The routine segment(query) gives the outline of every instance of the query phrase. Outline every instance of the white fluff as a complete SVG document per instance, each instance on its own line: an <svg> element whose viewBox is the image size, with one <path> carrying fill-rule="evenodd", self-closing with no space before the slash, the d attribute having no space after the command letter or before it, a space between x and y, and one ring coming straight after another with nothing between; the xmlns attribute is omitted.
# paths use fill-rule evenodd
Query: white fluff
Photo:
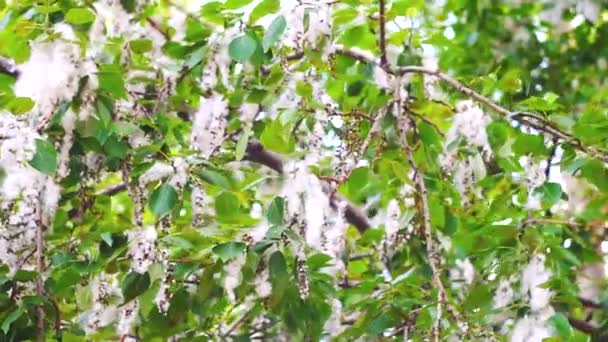
<svg viewBox="0 0 608 342"><path fill-rule="evenodd" d="M31 98L35 103L32 113L32 121L36 124L50 117L59 103L63 101L70 101L77 91L80 77L80 51L79 46L59 39L49 42L33 42L31 49L30 59L19 67L21 73L14 87L15 96ZM60 30L66 31L60 26Z"/></svg>
<svg viewBox="0 0 608 342"><path fill-rule="evenodd" d="M129 231L129 256L132 258L131 267L135 272L142 274L148 270L149 266L156 262L159 256L159 252L155 244L157 236L156 230L153 225L145 228Z"/></svg>
<svg viewBox="0 0 608 342"><path fill-rule="evenodd" d="M530 306L533 311L538 311L549 306L552 295L552 291L541 287L545 282L549 281L552 275L551 271L547 269L544 264L545 260L545 255L539 254L534 256L530 262L522 272L521 287L522 295L527 296L529 300Z"/></svg>
<svg viewBox="0 0 608 342"><path fill-rule="evenodd" d="M206 158L210 157L214 150L221 145L223 140L227 123L226 117L228 113L228 104L221 94L214 94L207 98L201 98L199 109L195 114L193 119L191 139L191 147L201 152L202 156Z"/></svg>

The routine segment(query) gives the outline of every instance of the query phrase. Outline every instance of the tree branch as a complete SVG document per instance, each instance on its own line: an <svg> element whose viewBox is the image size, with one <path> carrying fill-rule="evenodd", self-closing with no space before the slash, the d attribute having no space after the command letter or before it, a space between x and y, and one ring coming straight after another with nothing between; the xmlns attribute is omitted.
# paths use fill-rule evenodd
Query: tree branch
<svg viewBox="0 0 608 342"><path fill-rule="evenodd" d="M455 307L448 302L446 290L441 279L441 275L439 255L434 243L431 222L430 209L428 201L428 192L425 184L423 175L415 161L412 148L409 144L407 137L407 131L408 123L402 122L398 127L402 130L401 135L402 144L405 150L408 161L414 173L414 181L419 193L424 232L424 236L426 244L426 250L433 277L433 281L438 292L437 309L437 315L433 329L433 341L439 341L440 337L440 323L442 306L445 306L448 311L457 323L463 322L462 317ZM408 118L401 116L397 119L405 121Z"/></svg>
<svg viewBox="0 0 608 342"><path fill-rule="evenodd" d="M379 0L379 12L380 38L379 40L381 56L380 59L380 66L387 69L388 65L386 53L386 46L385 19L385 0Z"/></svg>
<svg viewBox="0 0 608 342"><path fill-rule="evenodd" d="M413 156L413 152L409 145L406 133L405 129L402 133L402 141L409 163L415 174L414 179L416 185L418 189L422 208L422 215L427 254L432 272L433 276L433 281L438 291L437 310L435 322L433 326L433 341L438 342L440 339L440 325L442 306L446 298L445 290L441 278L439 267L439 262L437 252L434 246L434 242L432 234L432 229L430 219L430 211L427 196L427 191L422 174L416 164ZM399 119L405 120L403 117Z"/></svg>
<svg viewBox="0 0 608 342"><path fill-rule="evenodd" d="M588 334L592 335L596 333L598 328L597 328L593 325L592 324L582 320L577 319L572 317L568 317L568 320L571 326L576 329L587 334Z"/></svg>
<svg viewBox="0 0 608 342"><path fill-rule="evenodd" d="M578 299L584 307L595 309L603 309L604 307L604 305L600 303L596 302L592 300L580 297Z"/></svg>
<svg viewBox="0 0 608 342"><path fill-rule="evenodd" d="M245 159L254 162L264 165L272 169L281 174L283 173L283 160L278 154L268 151L258 142L254 141L250 141L247 147ZM345 207L344 215L347 221L354 226L362 233L371 227L367 217L360 209L349 203ZM335 195L330 197L330 204L333 209L337 209L338 203L344 200L339 196Z"/></svg>
<svg viewBox="0 0 608 342"><path fill-rule="evenodd" d="M250 141L246 149L246 154L244 159L253 162L267 166L280 174L283 174L283 159L277 154L267 150L257 141ZM348 203L345 208L344 215L347 221L354 226L362 233L371 227L367 217L363 211L352 204ZM98 195L113 196L128 189L126 181L101 191ZM330 204L333 209L337 209L337 204L344 200L339 196L335 195L330 197ZM86 203L88 210L94 201L92 199ZM75 216L76 212L69 211Z"/></svg>
<svg viewBox="0 0 608 342"><path fill-rule="evenodd" d="M436 69L431 69L418 66L407 66L398 69L398 74L417 73L426 74L434 76L440 79L462 94L473 99L486 106L506 119L512 119L522 124L536 129L549 135L554 138L560 139L573 146L580 151L601 159L608 162L608 152L583 145L580 141L569 134L561 130L554 124L538 114L527 112L513 112L482 95L450 76Z"/></svg>
<svg viewBox="0 0 608 342"><path fill-rule="evenodd" d="M283 162L280 156L272 152L266 150L259 142L255 141L250 141L246 148L246 154L244 159L257 163L262 164L272 169L281 174L283 173Z"/></svg>
<svg viewBox="0 0 608 342"><path fill-rule="evenodd" d="M553 123L538 114L527 112L517 111L513 112L479 93L452 77L436 69L427 68L419 66L405 66L392 71L388 66L378 65L388 73L394 75L402 75L410 73L426 74L437 77L462 94L486 106L506 119L510 120L514 120L525 126L531 127L550 136L561 140L574 146L577 150L602 160L608 163L608 151L602 150L592 147L583 145L580 141L568 133L563 131ZM378 62L375 58L361 51L337 47L334 53L345 55L364 63L379 65Z"/></svg>
<svg viewBox="0 0 608 342"><path fill-rule="evenodd" d="M43 224L43 220L40 218L37 223L36 228L36 266L37 273L36 285L37 293L41 298L45 295L43 278L44 268L44 232L45 228ZM38 342L45 341L45 313L43 304L36 307L37 315Z"/></svg>

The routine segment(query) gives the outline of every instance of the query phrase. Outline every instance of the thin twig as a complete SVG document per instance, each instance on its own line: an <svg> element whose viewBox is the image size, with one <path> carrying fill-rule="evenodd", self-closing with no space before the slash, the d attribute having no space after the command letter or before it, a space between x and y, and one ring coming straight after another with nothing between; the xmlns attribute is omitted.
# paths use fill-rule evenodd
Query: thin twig
<svg viewBox="0 0 608 342"><path fill-rule="evenodd" d="M437 125L429 119L424 116L409 109L406 109L408 113L420 119L420 120L433 127L435 130L440 136L445 138L445 135Z"/></svg>
<svg viewBox="0 0 608 342"><path fill-rule="evenodd" d="M416 174L414 181L419 191L422 210L422 215L427 254L433 277L433 281L438 292L436 319L432 329L433 341L438 342L440 337L440 324L442 308L442 304L446 299L445 290L441 278L441 274L439 268L439 262L437 252L434 246L434 240L432 234L432 229L430 219L430 211L427 196L427 191L423 176L418 167L414 159L412 150L407 139L407 131L401 131L402 142L409 164ZM405 120L404 116L397 119L400 120Z"/></svg>
<svg viewBox="0 0 608 342"><path fill-rule="evenodd" d="M253 310L253 308L250 308L229 327L226 332L223 333L222 336L224 338L228 337L247 317Z"/></svg>
<svg viewBox="0 0 608 342"><path fill-rule="evenodd" d="M59 306L55 298L54 298L50 295L46 289L44 290L46 298L50 301L54 308L55 312L55 327L54 325L56 335L58 336L60 335L61 325L61 314Z"/></svg>
<svg viewBox="0 0 608 342"><path fill-rule="evenodd" d="M384 68L388 67L386 52L386 44L385 21L385 0L379 0L379 12L380 38L379 40L381 56L380 59L380 66Z"/></svg>
<svg viewBox="0 0 608 342"><path fill-rule="evenodd" d="M550 178L552 162L555 157L557 149L557 140L555 137L553 140L553 145L550 151L549 156L547 160L547 165L546 165L544 173L547 180Z"/></svg>
<svg viewBox="0 0 608 342"><path fill-rule="evenodd" d="M586 298L579 297L578 299L584 307L596 309L603 309L605 306L602 304L589 299L584 299Z"/></svg>
<svg viewBox="0 0 608 342"><path fill-rule="evenodd" d="M109 196L113 196L127 189L128 184L124 182L123 182L107 188L103 190L98 194L100 195Z"/></svg>
<svg viewBox="0 0 608 342"><path fill-rule="evenodd" d="M388 73L395 75L401 75L411 73L425 74L437 77L462 94L488 107L508 120L515 120L521 124L538 130L552 137L562 140L582 152L608 162L608 151L607 151L584 145L577 139L540 115L534 113L518 111L511 111L488 98L478 93L454 78L436 69L427 68L419 66L407 66L401 67L395 70L390 70L389 66L382 66L371 56L362 51L347 49L339 46L335 49L334 54L341 54L355 59L363 63L379 65Z"/></svg>
<svg viewBox="0 0 608 342"><path fill-rule="evenodd" d="M585 146L580 140L565 132L558 127L553 123L538 114L520 111L511 111L488 98L478 93L454 78L444 73L437 69L426 68L421 66L404 66L392 71L388 65L382 65L374 56L363 51L345 48L341 46L336 46L332 55L338 54L350 57L362 63L381 66L388 73L394 75L401 75L411 73L426 74L434 76L443 81L464 95L488 107L508 120L514 120L525 126L534 128L552 137L562 140L582 152L602 160L608 163L608 151L589 146Z"/></svg>
<svg viewBox="0 0 608 342"><path fill-rule="evenodd" d="M452 316L457 323L462 323L462 317L455 307L450 304L447 299L447 294L441 278L441 271L439 267L440 262L438 253L434 244L434 240L432 232L430 213L430 209L428 201L428 192L424 180L423 175L416 163L413 155L413 151L409 144L407 137L406 125L400 124L400 128L404 129L401 133L402 144L405 150L408 161L413 171L415 172L414 181L418 189L422 210L421 214L422 216L427 255L433 276L433 281L438 292L437 309L437 316L433 328L433 341L439 341L440 335L440 324L442 305L445 305L446 309ZM407 120L402 115L398 120Z"/></svg>
<svg viewBox="0 0 608 342"><path fill-rule="evenodd" d="M169 33L165 31L161 28L160 24L151 18L146 18L147 23L164 37L165 40L169 40L170 38Z"/></svg>
<svg viewBox="0 0 608 342"><path fill-rule="evenodd" d="M571 326L576 329L587 334L591 335L596 333L597 332L598 328L593 325L592 324L582 320L577 319L572 317L568 317L568 320Z"/></svg>
<svg viewBox="0 0 608 342"><path fill-rule="evenodd" d="M354 261L369 258L373 256L373 254L371 253L362 253L360 254L356 254L349 257L349 261Z"/></svg>
<svg viewBox="0 0 608 342"><path fill-rule="evenodd" d="M581 228L585 226L585 224L576 222L570 220L570 221L558 219L548 218L532 218L534 217L526 219L523 223L523 226L527 226L535 224L555 224L568 226L574 228Z"/></svg>
<svg viewBox="0 0 608 342"><path fill-rule="evenodd" d="M32 257L37 250L38 249L34 248L23 258L15 268L15 272L13 273L15 274L20 271L24 264L26 263L28 259ZM18 282L16 280L13 285L11 294L10 299L13 300L16 298L17 292L17 286Z"/></svg>
<svg viewBox="0 0 608 342"><path fill-rule="evenodd" d="M37 292L40 297L44 297L44 284L43 280L44 266L44 233L45 227L44 227L42 218L40 218L37 223L36 228L36 268L38 275L37 274L36 284ZM37 313L37 318L38 340L41 342L45 340L45 313L43 305L39 305L36 309Z"/></svg>
<svg viewBox="0 0 608 342"><path fill-rule="evenodd" d="M418 73L431 75L440 79L464 95L471 98L488 107L495 112L501 115L506 119L511 119L527 126L532 127L553 137L564 141L582 152L586 153L608 162L608 152L583 145L580 141L569 134L561 130L557 126L538 114L527 112L513 112L482 95L450 76L436 69L432 69L418 66L407 66L398 69L399 74Z"/></svg>

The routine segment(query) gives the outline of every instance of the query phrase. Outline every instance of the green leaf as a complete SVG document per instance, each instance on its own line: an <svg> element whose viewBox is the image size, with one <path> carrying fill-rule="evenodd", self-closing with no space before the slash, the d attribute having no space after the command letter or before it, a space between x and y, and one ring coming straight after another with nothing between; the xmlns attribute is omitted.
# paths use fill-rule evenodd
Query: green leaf
<svg viewBox="0 0 608 342"><path fill-rule="evenodd" d="M231 260L240 255L246 250L246 244L241 242L230 242L215 246L212 250L214 254L216 254L224 263Z"/></svg>
<svg viewBox="0 0 608 342"><path fill-rule="evenodd" d="M278 41L282 34L285 30L287 24L284 16L280 15L274 19L268 28L265 34L262 43L264 53L276 42Z"/></svg>
<svg viewBox="0 0 608 342"><path fill-rule="evenodd" d="M34 101L27 97L15 97L6 105L6 109L16 115L20 115L28 112L34 107L35 103Z"/></svg>
<svg viewBox="0 0 608 342"><path fill-rule="evenodd" d="M348 96L356 97L357 96L361 93L365 86L365 82L361 81L362 80L357 80L347 85L347 92Z"/></svg>
<svg viewBox="0 0 608 342"><path fill-rule="evenodd" d="M58 165L57 158L57 153L53 145L46 141L47 140L37 139L36 142L36 152L32 160L29 162L32 167L40 172L49 176L54 176Z"/></svg>
<svg viewBox="0 0 608 342"><path fill-rule="evenodd" d="M190 69L199 64L203 59L204 58L207 51L207 47L203 46L190 54L185 64L185 66L189 69Z"/></svg>
<svg viewBox="0 0 608 342"><path fill-rule="evenodd" d="M127 137L136 132L141 131L139 127L131 122L120 121L113 124L111 130L112 132L121 137Z"/></svg>
<svg viewBox="0 0 608 342"><path fill-rule="evenodd" d="M590 160L581 167L581 172L582 176L586 178L590 182L598 187L600 191L604 192L608 191L608 171L602 162L596 159L592 159L594 160Z"/></svg>
<svg viewBox="0 0 608 342"><path fill-rule="evenodd" d="M562 190L561 185L557 183L548 182L536 189L536 192L540 193L542 197L543 202L550 206L556 204L560 199L562 195Z"/></svg>
<svg viewBox="0 0 608 342"><path fill-rule="evenodd" d="M275 251L269 259L268 266L269 264L270 277L273 283L282 281L287 274L287 265L285 259L283 255L280 251Z"/></svg>
<svg viewBox="0 0 608 342"><path fill-rule="evenodd" d="M240 8L245 6L252 2L254 0L227 0L224 5L225 8L231 10Z"/></svg>
<svg viewBox="0 0 608 342"><path fill-rule="evenodd" d="M197 175L203 180L208 183L219 187L227 190L233 188L231 179L223 173L210 169L202 169L197 172Z"/></svg>
<svg viewBox="0 0 608 342"><path fill-rule="evenodd" d="M135 298L145 292L149 287L151 282L148 272L142 274L135 272L130 272L125 278L122 283L121 287L125 303Z"/></svg>
<svg viewBox="0 0 608 342"><path fill-rule="evenodd" d="M556 98L553 93L548 93L542 98L537 97L533 95L520 103L530 110L539 111L550 111L555 110L559 108L559 103L555 102Z"/></svg>
<svg viewBox="0 0 608 342"><path fill-rule="evenodd" d="M573 333L573 329L570 324L567 317L560 313L557 313L549 319L549 323L559 335L561 337L567 340L571 337Z"/></svg>
<svg viewBox="0 0 608 342"><path fill-rule="evenodd" d="M509 134L509 127L508 123L495 121L486 126L487 136L488 134L488 140L493 149L497 151L504 146L507 141Z"/></svg>
<svg viewBox="0 0 608 342"><path fill-rule="evenodd" d="M1 187L3 183L6 178L7 174L5 169L1 166L0 167L0 185Z"/></svg>
<svg viewBox="0 0 608 342"><path fill-rule="evenodd" d="M375 52L377 50L376 37L371 31L368 25L366 24L364 25L353 26L344 31L342 35L339 40L339 43L343 44L346 48L358 47L362 49Z"/></svg>
<svg viewBox="0 0 608 342"><path fill-rule="evenodd" d="M258 4L252 11L250 15L249 20L250 24L255 23L259 19L269 14L275 13L279 10L280 6L280 0L264 0Z"/></svg>
<svg viewBox="0 0 608 342"><path fill-rule="evenodd" d="M118 139L112 135L106 141L103 148L107 156L117 158L121 158L121 159L125 157L129 148L129 146L127 142Z"/></svg>
<svg viewBox="0 0 608 342"><path fill-rule="evenodd" d="M313 90L313 88L311 84L303 81L297 81L296 86L296 94L307 99L312 98Z"/></svg>
<svg viewBox="0 0 608 342"><path fill-rule="evenodd" d="M204 301L207 300L217 286L214 277L215 274L221 271L222 263L218 262L214 264L206 267L200 279L199 292L200 300Z"/></svg>
<svg viewBox="0 0 608 342"><path fill-rule="evenodd" d="M228 48L230 57L234 60L241 63L247 62L251 58L255 51L257 47L257 41L249 35L242 35L232 40Z"/></svg>
<svg viewBox="0 0 608 342"><path fill-rule="evenodd" d="M151 210L157 217L161 217L167 214L177 205L178 201L178 195L175 189L171 185L167 184L163 184L154 191L150 197L149 206Z"/></svg>
<svg viewBox="0 0 608 342"><path fill-rule="evenodd" d="M205 20L207 22L213 23L217 25L223 25L225 18L222 12L224 6L221 2L217 1L211 1L206 3L202 6L200 11L201 15Z"/></svg>
<svg viewBox="0 0 608 342"><path fill-rule="evenodd" d="M429 204L430 216L432 225L443 228L445 225L445 209L442 203L441 199L435 196L429 196Z"/></svg>
<svg viewBox="0 0 608 342"><path fill-rule="evenodd" d="M521 90L522 84L520 73L519 69L511 69L505 73L502 77L499 82L499 88L504 91L511 94L516 93Z"/></svg>
<svg viewBox="0 0 608 342"><path fill-rule="evenodd" d="M149 39L137 39L129 42L129 47L133 52L140 53L145 53L151 51L153 47L152 41Z"/></svg>
<svg viewBox="0 0 608 342"><path fill-rule="evenodd" d="M96 17L94 12L86 8L72 8L66 13L65 20L69 23L78 25L90 23L94 21Z"/></svg>
<svg viewBox="0 0 608 342"><path fill-rule="evenodd" d="M126 90L122 72L118 66L110 64L106 64L99 67L98 75L99 87L107 92L116 98L124 98L126 95Z"/></svg>
<svg viewBox="0 0 608 342"><path fill-rule="evenodd" d="M295 148L295 142L291 133L291 125L287 124L283 125L280 119L278 118L266 125L260 137L261 144L268 149L280 153L291 153Z"/></svg>
<svg viewBox="0 0 608 342"><path fill-rule="evenodd" d="M267 219L271 224L278 225L283 223L284 209L284 198L276 196L273 200L270 205L267 214Z"/></svg>
<svg viewBox="0 0 608 342"><path fill-rule="evenodd" d="M137 0L120 0L120 2L123 8L129 13L130 13L134 12L137 6Z"/></svg>
<svg viewBox="0 0 608 342"><path fill-rule="evenodd" d="M546 147L544 141L543 135L538 135L522 133L516 139L512 147L514 152L520 155L526 155L530 154L534 156L538 156L542 155L546 153Z"/></svg>
<svg viewBox="0 0 608 342"><path fill-rule="evenodd" d="M7 334L10 328L11 324L17 320L22 314L26 312L26 310L25 306L19 306L19 307L10 313L4 320L1 326L2 331L6 334Z"/></svg>
<svg viewBox="0 0 608 342"><path fill-rule="evenodd" d="M234 193L230 192L224 192L215 198L215 206L216 216L217 220L221 223L232 224L239 224L252 220L249 216L243 213L240 208L240 202L238 197Z"/></svg>
<svg viewBox="0 0 608 342"><path fill-rule="evenodd" d="M246 125L243 132L239 138L235 150L235 157L237 161L238 161L242 160L245 154L247 146L249 139L252 134L252 130L251 125Z"/></svg>

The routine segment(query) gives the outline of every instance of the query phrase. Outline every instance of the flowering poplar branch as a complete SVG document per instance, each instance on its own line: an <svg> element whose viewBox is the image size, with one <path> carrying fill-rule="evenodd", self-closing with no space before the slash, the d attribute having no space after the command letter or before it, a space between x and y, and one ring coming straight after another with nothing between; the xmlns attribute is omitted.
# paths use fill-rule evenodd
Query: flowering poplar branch
<svg viewBox="0 0 608 342"><path fill-rule="evenodd" d="M433 326L433 341L440 341L440 327L442 306L449 306L448 310L458 322L463 322L457 310L448 302L446 290L441 279L440 260L439 254L436 248L432 231L430 211L428 200L428 192L424 180L424 176L418 167L414 159L413 152L408 141L407 134L407 128L409 125L406 117L401 116L397 119L402 123L399 124L401 132L401 141L406 153L408 161L414 173L414 181L418 189L418 193L421 205L421 210L420 214L422 218L423 230L426 246L427 255L433 276L433 282L438 292L437 297L437 310L435 322Z"/></svg>
<svg viewBox="0 0 608 342"><path fill-rule="evenodd" d="M436 77L445 82L453 88L464 95L486 106L506 119L512 119L526 126L531 127L574 146L577 150L608 162L608 151L601 150L596 148L584 145L577 139L557 127L552 123L538 114L528 112L516 111L511 111L479 93L452 77L444 73L437 69L432 69L420 66L404 66L392 71L389 67L382 67L387 72L394 75L403 75L412 73L425 74ZM378 64L373 56L359 50L347 49L340 47L336 47L335 52L352 58L367 64Z"/></svg>

